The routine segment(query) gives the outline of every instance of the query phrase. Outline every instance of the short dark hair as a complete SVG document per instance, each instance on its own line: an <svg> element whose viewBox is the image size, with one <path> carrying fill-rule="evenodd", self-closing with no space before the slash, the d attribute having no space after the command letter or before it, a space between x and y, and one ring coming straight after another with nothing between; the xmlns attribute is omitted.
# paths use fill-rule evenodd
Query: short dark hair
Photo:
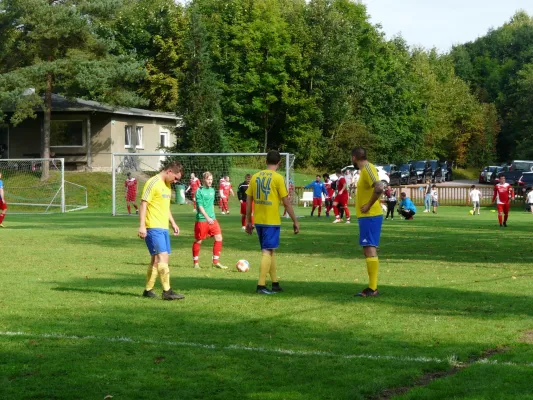
<svg viewBox="0 0 533 400"><path fill-rule="evenodd" d="M500 178L504 177L505 179L505 175L502 173L501 173L497 176Z"/></svg>
<svg viewBox="0 0 533 400"><path fill-rule="evenodd" d="M129 172L125 175L130 176L131 176L131 172Z"/></svg>
<svg viewBox="0 0 533 400"><path fill-rule="evenodd" d="M161 169L165 171L168 170L172 170L173 173L183 173L183 167L181 163L177 161L170 161Z"/></svg>
<svg viewBox="0 0 533 400"><path fill-rule="evenodd" d="M471 189L474 189L476 187L473 183L473 185L471 185Z"/></svg>
<svg viewBox="0 0 533 400"><path fill-rule="evenodd" d="M352 156L354 157L358 160L367 160L367 155L366 150L362 147L356 147L352 149Z"/></svg>
<svg viewBox="0 0 533 400"><path fill-rule="evenodd" d="M245 180L247 178L251 178L252 175L250 174L246 174L245 176Z"/></svg>
<svg viewBox="0 0 533 400"><path fill-rule="evenodd" d="M436 188L437 187L434 183L432 186L432 188Z"/></svg>
<svg viewBox="0 0 533 400"><path fill-rule="evenodd" d="M267 164L270 165L275 165L279 164L281 160L281 156L278 150L271 150L267 153L266 160Z"/></svg>
<svg viewBox="0 0 533 400"><path fill-rule="evenodd" d="M322 177L325 178L323 179L329 178L329 174L325 173L324 173Z"/></svg>
<svg viewBox="0 0 533 400"><path fill-rule="evenodd" d="M404 192L402 192L401 195L401 197L407 197L407 194Z"/></svg>
<svg viewBox="0 0 533 400"><path fill-rule="evenodd" d="M337 169L336 170L336 175L338 175L342 174L342 170L339 168Z"/></svg>
<svg viewBox="0 0 533 400"><path fill-rule="evenodd" d="M322 175L318 174L315 176L320 178L321 176Z"/></svg>

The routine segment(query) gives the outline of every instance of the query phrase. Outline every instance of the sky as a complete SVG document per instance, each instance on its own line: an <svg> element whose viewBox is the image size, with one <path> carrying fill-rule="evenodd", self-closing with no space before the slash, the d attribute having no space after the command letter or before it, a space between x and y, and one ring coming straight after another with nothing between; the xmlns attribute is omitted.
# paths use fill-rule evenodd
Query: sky
<svg viewBox="0 0 533 400"><path fill-rule="evenodd" d="M441 52L445 52L451 49L452 45L468 42L484 35L491 27L496 28L504 24L520 9L526 11L529 15L533 15L533 0L361 0L366 5L373 24L380 24L388 39L400 33L410 46L422 46L426 48L436 47Z"/></svg>

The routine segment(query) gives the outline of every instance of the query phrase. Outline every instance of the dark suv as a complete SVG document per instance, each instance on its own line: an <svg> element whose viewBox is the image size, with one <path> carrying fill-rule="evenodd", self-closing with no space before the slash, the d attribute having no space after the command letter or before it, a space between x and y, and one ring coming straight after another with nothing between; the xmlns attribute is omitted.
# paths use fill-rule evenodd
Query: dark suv
<svg viewBox="0 0 533 400"><path fill-rule="evenodd" d="M416 161L412 160L412 161L407 162L414 165L417 175L417 181L420 182L425 182L426 178L430 178L432 173L431 168L429 161L425 160L420 160Z"/></svg>
<svg viewBox="0 0 533 400"><path fill-rule="evenodd" d="M399 168L394 164L386 164L382 167L389 177L389 184L392 186L397 186L401 185L401 174L402 174Z"/></svg>
<svg viewBox="0 0 533 400"><path fill-rule="evenodd" d="M434 183L440 183L444 180L440 163L438 160L430 160L429 162L431 170L431 181Z"/></svg>
<svg viewBox="0 0 533 400"><path fill-rule="evenodd" d="M518 187L517 190L517 194L520 195L525 195L526 192L528 188L532 188L533 186L533 172L524 172L521 176L517 182Z"/></svg>
<svg viewBox="0 0 533 400"><path fill-rule="evenodd" d="M413 164L407 163L401 165L399 169L401 174L401 184L416 184L418 179L417 176L417 172Z"/></svg>

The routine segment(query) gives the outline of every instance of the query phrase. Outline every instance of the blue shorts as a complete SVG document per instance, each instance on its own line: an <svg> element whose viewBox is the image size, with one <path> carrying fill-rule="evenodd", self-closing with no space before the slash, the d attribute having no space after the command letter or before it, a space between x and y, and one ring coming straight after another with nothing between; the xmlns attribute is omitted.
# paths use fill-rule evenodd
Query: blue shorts
<svg viewBox="0 0 533 400"><path fill-rule="evenodd" d="M168 229L154 228L147 228L147 235L145 241L149 251L152 256L156 255L160 253L171 253L170 248L170 238L169 234Z"/></svg>
<svg viewBox="0 0 533 400"><path fill-rule="evenodd" d="M256 228L262 250L275 249L279 248L280 236L280 226L255 225L255 229Z"/></svg>
<svg viewBox="0 0 533 400"><path fill-rule="evenodd" d="M360 236L359 240L359 244L364 247L370 246L371 247L377 247L379 246L381 230L383 220L383 216L381 214L380 216L359 218L358 220Z"/></svg>

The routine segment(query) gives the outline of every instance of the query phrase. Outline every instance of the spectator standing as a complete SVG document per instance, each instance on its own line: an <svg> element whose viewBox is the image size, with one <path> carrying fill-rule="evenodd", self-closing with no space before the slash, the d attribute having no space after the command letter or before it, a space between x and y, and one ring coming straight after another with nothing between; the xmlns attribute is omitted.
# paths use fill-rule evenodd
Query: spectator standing
<svg viewBox="0 0 533 400"><path fill-rule="evenodd" d="M431 196L432 205L433 209L433 213L436 214L439 203L438 202L438 191L436 185L432 185Z"/></svg>
<svg viewBox="0 0 533 400"><path fill-rule="evenodd" d="M425 205L424 213L429 213L431 208L431 190L432 190L431 186L430 179L426 179L426 185L424 189L425 196L424 199L424 207Z"/></svg>
<svg viewBox="0 0 533 400"><path fill-rule="evenodd" d="M394 212L397 202L396 194L397 195L396 189L392 188L389 185L385 191L385 192L387 208L386 221L389 217L389 213L392 221L394 218Z"/></svg>

